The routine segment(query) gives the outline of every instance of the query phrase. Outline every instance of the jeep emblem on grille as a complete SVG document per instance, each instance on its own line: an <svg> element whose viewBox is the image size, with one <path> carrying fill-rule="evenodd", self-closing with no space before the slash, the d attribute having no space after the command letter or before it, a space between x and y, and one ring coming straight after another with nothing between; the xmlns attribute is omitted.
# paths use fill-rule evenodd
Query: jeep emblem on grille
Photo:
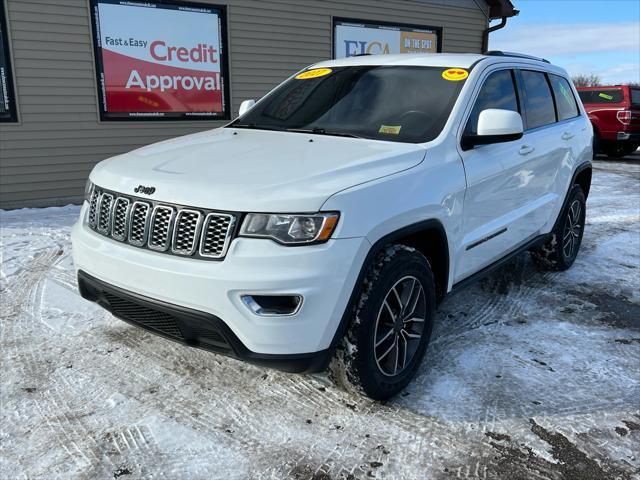
<svg viewBox="0 0 640 480"><path fill-rule="evenodd" d="M142 193L146 195L151 195L156 191L155 187L146 187L142 185L140 185L134 189L135 194L136 193Z"/></svg>

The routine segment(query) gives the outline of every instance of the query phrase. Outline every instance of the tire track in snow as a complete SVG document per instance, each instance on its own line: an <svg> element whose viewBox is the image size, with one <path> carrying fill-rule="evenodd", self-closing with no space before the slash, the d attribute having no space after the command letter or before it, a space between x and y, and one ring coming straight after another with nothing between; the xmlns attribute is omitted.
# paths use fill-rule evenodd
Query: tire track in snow
<svg viewBox="0 0 640 480"><path fill-rule="evenodd" d="M58 247L38 252L32 260L19 271L7 291L8 296L3 303L3 332L7 337L16 339L26 337L33 328L41 328L27 320L33 319L42 302L42 282L52 267L59 259ZM92 452L88 454L80 446L86 438L87 430L75 422L70 421L53 397L58 393L54 390L45 390L44 394L38 393L38 399L33 403L40 414L41 419L47 424L65 452L80 468L85 468L98 458ZM20 378L33 380L41 377L42 367L46 363L40 345L22 344L17 354L25 361L17 364L21 371ZM36 390L44 388L36 381L37 385ZM82 431L79 436L76 431L78 427Z"/></svg>
<svg viewBox="0 0 640 480"><path fill-rule="evenodd" d="M181 346L129 326L107 315L89 319L93 326L74 335L57 334L43 339L40 320L25 313L20 337L42 352L39 376L31 362L26 370L18 344L2 356L33 379L45 376L56 398L36 420L56 409L64 411L62 426L52 422L52 429L64 430L89 459L92 451L101 458L84 471L70 461L76 453L72 443L66 443L69 454L52 442L49 447L60 465L47 472L49 477L63 477L63 472L94 478L112 477L116 467L127 467L135 478L211 478L213 466L227 478L308 478L326 473L335 479L350 474L355 478L368 478L369 472L380 478L413 478L418 471L429 477L494 478L505 454L491 445L487 432L508 432L515 444L532 442L527 417L539 414L581 448L594 450L597 443L607 457L616 458L631 444L631 433L621 437L612 427L632 418L633 398L626 393L613 402L608 394L594 400L589 381L569 392L557 388L554 408L524 405L522 392L508 387L497 397L476 398L481 407L462 412L469 404L446 406L433 384L434 373L425 361L418 383L410 387L410 395L385 405L354 397L329 385L324 377L303 377L277 373ZM500 293L501 279L495 278L456 296L443 310L455 314L450 327L440 324L432 348L447 361L461 342L472 353L472 342L490 340L493 335L510 335L515 328L507 325L512 317L531 316L529 297L544 289L556 296L567 288L562 275L531 274L525 257L518 259L514 271L505 276L508 293ZM536 374L531 387L549 394L551 372L532 362L530 356L543 354L546 348L534 347L535 352L518 351L521 361L494 369L481 364L475 373L458 379L490 391L492 371L509 378L523 369ZM46 279L68 287L75 281L69 270L66 239L61 243L64 253L45 274ZM612 344L605 354L627 363L638 358L637 345ZM35 316L48 314L42 285L28 293ZM580 417L573 415L572 397L585 406L590 399L593 408ZM34 413L34 401L43 402L36 392L22 407L21 420L26 412ZM533 471L521 472L528 478L555 478L556 472L546 469L543 476ZM620 375L614 367L593 372L594 382L603 375ZM49 364L73 359L74 369L54 368ZM434 403L441 409L426 415L421 401ZM606 430L602 423L606 407L613 411ZM18 433L20 426L17 420L1 428ZM466 413L465 417L450 419L441 412ZM153 440L143 445L137 427ZM24 458L23 469L33 473L35 467ZM225 465L237 465L239 473L225 469ZM545 445L536 449L538 455L547 454ZM457 310L467 310L467 318L457 314ZM120 453L110 440L117 438ZM602 433L592 434L595 428L605 429ZM168 428L175 438L166 437Z"/></svg>

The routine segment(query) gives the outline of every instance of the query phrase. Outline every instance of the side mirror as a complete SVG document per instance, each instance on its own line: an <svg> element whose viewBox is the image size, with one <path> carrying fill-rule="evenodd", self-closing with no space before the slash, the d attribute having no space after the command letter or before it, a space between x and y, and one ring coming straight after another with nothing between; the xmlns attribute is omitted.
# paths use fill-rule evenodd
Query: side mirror
<svg viewBox="0 0 640 480"><path fill-rule="evenodd" d="M462 147L466 150L470 149L477 145L482 145L507 142L517 140L522 138L524 129L521 115L517 112L500 109L487 109L480 112L478 123L477 134L465 134L462 139Z"/></svg>
<svg viewBox="0 0 640 480"><path fill-rule="evenodd" d="M253 99L249 99L242 102L239 108L239 116L243 115L251 109L256 103L257 102Z"/></svg>

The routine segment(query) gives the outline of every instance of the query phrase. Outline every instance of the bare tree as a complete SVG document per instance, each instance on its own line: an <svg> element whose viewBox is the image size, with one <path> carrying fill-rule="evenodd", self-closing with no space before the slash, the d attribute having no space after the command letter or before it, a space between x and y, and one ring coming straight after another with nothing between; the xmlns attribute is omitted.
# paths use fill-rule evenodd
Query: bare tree
<svg viewBox="0 0 640 480"><path fill-rule="evenodd" d="M592 74L580 74L572 77L573 82L576 87L588 87L597 86L601 85L601 79L598 75Z"/></svg>

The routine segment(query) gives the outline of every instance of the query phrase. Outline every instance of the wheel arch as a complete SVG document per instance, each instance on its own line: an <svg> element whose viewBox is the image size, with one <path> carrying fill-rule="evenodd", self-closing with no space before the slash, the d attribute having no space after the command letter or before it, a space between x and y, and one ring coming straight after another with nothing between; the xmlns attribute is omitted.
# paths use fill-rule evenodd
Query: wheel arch
<svg viewBox="0 0 640 480"><path fill-rule="evenodd" d="M403 244L414 248L422 253L430 263L436 284L436 297L439 302L445 295L448 289L450 262L447 232L442 223L436 219L428 219L401 228L385 235L372 244L361 266L359 274L331 343L330 350L334 351L347 331L351 315L362 292L362 284L370 268L378 254L389 244ZM330 353L329 359L334 355Z"/></svg>
<svg viewBox="0 0 640 480"><path fill-rule="evenodd" d="M581 187L586 198L587 198L590 190L592 178L592 165L590 162L586 162L579 166L574 173L571 184L569 190L570 191L571 187L576 184Z"/></svg>
<svg viewBox="0 0 640 480"><path fill-rule="evenodd" d="M556 228L558 224L562 219L562 215L566 208L572 190L575 185L579 185L582 189L585 196L585 200L587 199L591 184L592 176L592 165L591 161L586 161L578 166L574 171L566 192L564 198L561 208L551 230L552 231Z"/></svg>

